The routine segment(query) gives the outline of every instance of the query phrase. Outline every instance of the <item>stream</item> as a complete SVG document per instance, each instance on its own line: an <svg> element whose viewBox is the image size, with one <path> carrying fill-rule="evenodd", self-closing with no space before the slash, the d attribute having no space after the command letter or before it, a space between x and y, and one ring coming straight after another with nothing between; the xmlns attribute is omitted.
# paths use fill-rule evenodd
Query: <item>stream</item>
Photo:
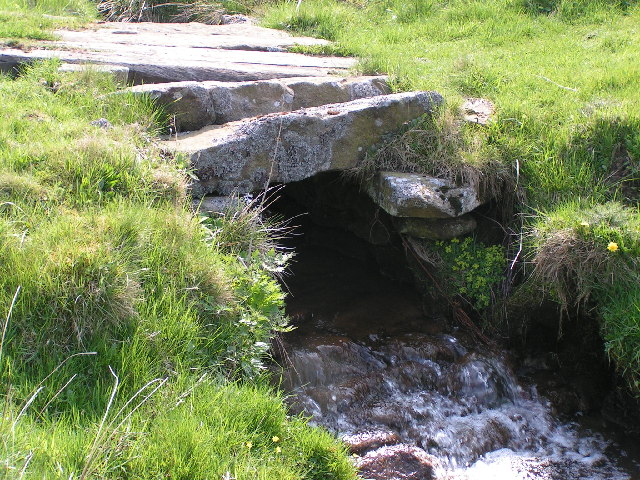
<svg viewBox="0 0 640 480"><path fill-rule="evenodd" d="M445 318L424 316L419 295L410 287L378 274L375 264L354 260L324 248L306 246L299 249L290 275L283 280L289 292L287 311L297 329L280 337L274 344L275 357L281 368L281 388L290 395L290 406L294 413L305 413L313 424L323 426L341 436L350 447L363 478L390 479L599 479L616 480L640 478L637 456L627 453L611 437L580 424L559 420L548 400L538 394L536 385L518 378L506 352L492 352L467 334L449 325Z"/></svg>

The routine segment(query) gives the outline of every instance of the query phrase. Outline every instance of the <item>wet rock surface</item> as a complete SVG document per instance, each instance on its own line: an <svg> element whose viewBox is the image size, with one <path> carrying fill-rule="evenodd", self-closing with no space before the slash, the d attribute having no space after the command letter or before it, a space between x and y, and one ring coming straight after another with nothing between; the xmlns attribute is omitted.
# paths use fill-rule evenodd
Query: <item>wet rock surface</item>
<svg viewBox="0 0 640 480"><path fill-rule="evenodd" d="M612 460L621 456L611 443L597 433L556 419L548 401L538 395L534 385L520 384L504 354L486 349L459 332L454 336L444 323L425 316L416 297L412 298L407 287L375 276L368 267L354 260L339 258L334 261L312 259L320 251L301 248L296 278L286 281L291 293L288 310L298 328L280 339L276 353L283 370L283 388L291 394L291 410L311 415L312 423L322 425L342 436L353 452L360 456L355 461L363 478L516 479L629 479L634 478Z"/></svg>
<svg viewBox="0 0 640 480"><path fill-rule="evenodd" d="M436 478L434 464L437 464L437 460L418 447L404 444L392 446L386 446L370 452L364 456L357 459L355 463L359 470L360 476L367 479L378 480L431 480Z"/></svg>
<svg viewBox="0 0 640 480"><path fill-rule="evenodd" d="M364 432L353 435L345 435L341 437L342 441L348 446L350 452L359 455L366 452L377 449L384 446L394 445L400 443L400 437L395 432L381 431L375 431L373 432Z"/></svg>

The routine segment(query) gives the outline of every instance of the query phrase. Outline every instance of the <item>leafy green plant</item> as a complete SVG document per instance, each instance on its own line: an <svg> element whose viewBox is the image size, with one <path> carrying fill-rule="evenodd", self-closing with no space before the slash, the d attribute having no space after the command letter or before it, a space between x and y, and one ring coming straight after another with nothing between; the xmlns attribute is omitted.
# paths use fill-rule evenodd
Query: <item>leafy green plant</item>
<svg viewBox="0 0 640 480"><path fill-rule="evenodd" d="M493 297L493 290L504 277L504 270L506 266L506 260L503 249L499 246L494 245L488 246L480 242L475 241L471 236L462 240L455 238L449 241L438 241L433 244L433 251L438 258L437 266L448 291L463 298L477 310L481 311L490 305Z"/></svg>

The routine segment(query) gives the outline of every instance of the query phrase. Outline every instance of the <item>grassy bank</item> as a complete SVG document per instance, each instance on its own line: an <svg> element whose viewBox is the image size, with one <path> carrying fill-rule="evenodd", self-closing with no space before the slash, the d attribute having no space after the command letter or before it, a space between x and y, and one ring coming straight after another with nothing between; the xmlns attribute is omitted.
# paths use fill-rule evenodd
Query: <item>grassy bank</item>
<svg viewBox="0 0 640 480"><path fill-rule="evenodd" d="M450 109L427 130L439 132L436 136L407 135L393 151L372 159L372 164L439 174L477 179L503 193L497 204L517 214L504 224L511 232L512 258L518 253L527 288L539 289L571 311L581 305L597 309L609 354L640 393L640 320L638 298L639 211L640 105L637 93L640 86L640 44L636 41L640 27L640 7L637 1L597 0L484 0L466 1L394 0L368 1L303 0L298 9L295 1L261 6L264 25L326 38L337 43L331 50L359 56L359 70L364 73L389 73L398 90L419 89L444 92ZM465 97L485 97L496 105L494 120L486 128L460 123L455 110Z"/></svg>
<svg viewBox="0 0 640 480"><path fill-rule="evenodd" d="M126 95L108 95L118 88L110 77L91 72L60 74L53 62L28 67L18 79L0 77L4 111L0 123L0 311L4 320L0 348L0 391L3 413L0 423L0 476L7 478L129 478L346 479L355 477L342 446L324 432L307 427L302 419L288 417L282 398L268 386L262 363L272 334L286 328L282 293L266 265L280 266L285 259L273 248L259 216L240 205L233 216L203 219L190 213L184 166L161 155L153 143L163 123L163 115L147 100Z"/></svg>

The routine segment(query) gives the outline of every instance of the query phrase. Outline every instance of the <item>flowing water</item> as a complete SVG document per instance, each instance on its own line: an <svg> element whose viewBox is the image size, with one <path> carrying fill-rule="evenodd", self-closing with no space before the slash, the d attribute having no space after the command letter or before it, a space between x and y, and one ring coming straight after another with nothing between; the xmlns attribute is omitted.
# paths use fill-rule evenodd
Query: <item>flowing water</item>
<svg viewBox="0 0 640 480"><path fill-rule="evenodd" d="M417 446L433 457L437 478L474 479L602 479L612 480L637 478L637 464L629 457L624 470L617 459L625 454L601 434L556 419L548 402L537 394L535 386L520 384L504 354L490 351L461 333L451 332L443 319L424 317L418 297L410 288L383 278L366 265L320 250L302 249L294 277L287 281L291 294L287 308L298 328L280 339L275 348L279 364L283 366L282 387L291 394L291 409L310 415L312 423L324 426L352 443L364 443L363 451L390 444ZM404 478L390 473L387 478Z"/></svg>

